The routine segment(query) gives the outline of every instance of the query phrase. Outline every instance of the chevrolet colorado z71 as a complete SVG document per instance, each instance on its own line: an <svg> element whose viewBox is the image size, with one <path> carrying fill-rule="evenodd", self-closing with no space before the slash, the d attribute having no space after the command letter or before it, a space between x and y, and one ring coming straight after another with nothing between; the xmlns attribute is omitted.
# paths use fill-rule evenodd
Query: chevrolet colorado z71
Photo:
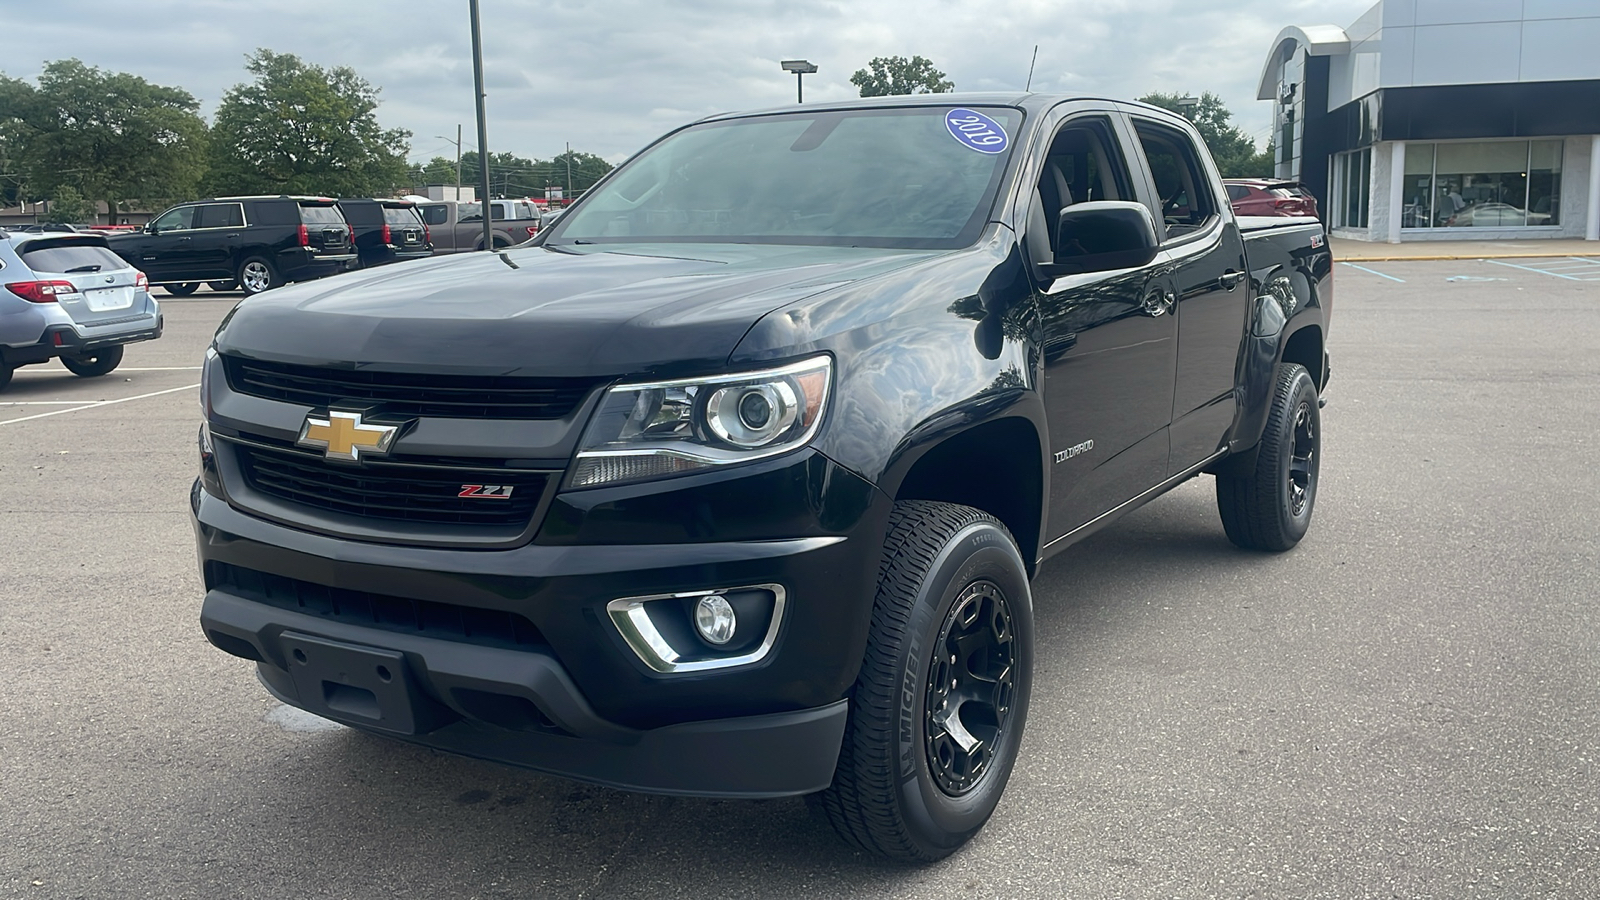
<svg viewBox="0 0 1600 900"><path fill-rule="evenodd" d="M531 244L274 290L243 302L222 322L204 366L201 472L191 498L205 589L201 626L212 644L256 664L261 682L282 701L348 725L463 754L627 789L685 795L752 798L812 794L844 839L884 856L925 860L950 854L987 821L1016 762L1032 689L1035 629L1029 582L1043 560L1194 475L1214 474L1223 529L1242 548L1285 551L1304 536L1316 499L1332 263L1321 224L1309 219L1236 220L1214 165L1189 122L1153 107L1091 98L1000 94L896 97L716 116L669 133L609 176Z"/></svg>

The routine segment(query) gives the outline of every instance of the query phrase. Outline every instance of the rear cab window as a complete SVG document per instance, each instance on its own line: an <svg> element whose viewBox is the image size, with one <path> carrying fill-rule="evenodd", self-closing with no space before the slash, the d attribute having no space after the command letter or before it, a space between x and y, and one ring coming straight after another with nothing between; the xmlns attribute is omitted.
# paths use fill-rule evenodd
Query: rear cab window
<svg viewBox="0 0 1600 900"><path fill-rule="evenodd" d="M1168 239L1178 238L1203 230L1218 213L1217 204L1211 193L1209 179L1190 138L1179 130L1142 119L1135 119L1135 130L1150 168Z"/></svg>
<svg viewBox="0 0 1600 900"><path fill-rule="evenodd" d="M419 208L423 216L425 222L430 225L442 225L448 223L448 211L446 207L442 205L426 205Z"/></svg>
<svg viewBox="0 0 1600 900"><path fill-rule="evenodd" d="M36 273L67 274L83 272L108 272L128 268L129 264L104 246L86 241L75 241L68 243L60 243L53 241L38 241L22 245L20 256L24 264Z"/></svg>

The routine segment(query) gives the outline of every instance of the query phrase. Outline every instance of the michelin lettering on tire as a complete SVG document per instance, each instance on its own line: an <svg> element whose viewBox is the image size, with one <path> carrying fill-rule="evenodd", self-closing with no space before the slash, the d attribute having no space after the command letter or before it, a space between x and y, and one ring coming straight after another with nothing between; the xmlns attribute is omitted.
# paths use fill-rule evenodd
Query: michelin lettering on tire
<svg viewBox="0 0 1600 900"><path fill-rule="evenodd" d="M970 149L987 154L997 154L1005 151L1009 143L1009 139L1002 125L995 120L979 112L962 107L946 112L945 121L950 134L959 142Z"/></svg>

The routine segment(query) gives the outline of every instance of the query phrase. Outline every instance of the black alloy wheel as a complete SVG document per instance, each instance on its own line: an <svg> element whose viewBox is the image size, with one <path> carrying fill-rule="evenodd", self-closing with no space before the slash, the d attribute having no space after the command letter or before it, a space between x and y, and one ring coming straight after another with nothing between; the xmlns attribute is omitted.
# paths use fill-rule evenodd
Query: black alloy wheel
<svg viewBox="0 0 1600 900"><path fill-rule="evenodd" d="M1310 400L1302 400L1296 408L1293 430L1293 441L1288 469L1291 516L1302 517L1309 507L1316 474L1318 445L1317 420L1313 415Z"/></svg>
<svg viewBox="0 0 1600 900"><path fill-rule="evenodd" d="M929 768L938 787L952 797L965 794L980 782L993 757L996 745L1010 726L1016 642L1009 605L1002 590L992 582L984 581L971 584L957 599L939 634L926 690L924 731Z"/></svg>
<svg viewBox="0 0 1600 900"><path fill-rule="evenodd" d="M1012 536L1002 523L981 510L955 504L920 500L898 502L891 513L864 660L852 693L849 715L832 786L809 799L844 840L870 853L902 861L925 862L940 859L957 850L983 827L997 806L1018 756L1030 692L1033 624L1027 568Z"/></svg>
<svg viewBox="0 0 1600 900"><path fill-rule="evenodd" d="M1304 367L1291 363L1280 366L1266 425L1257 447L1223 463L1216 474L1217 505L1228 539L1241 548L1277 552L1288 550L1297 544L1307 532L1316 503L1321 455L1320 403L1315 382Z"/></svg>

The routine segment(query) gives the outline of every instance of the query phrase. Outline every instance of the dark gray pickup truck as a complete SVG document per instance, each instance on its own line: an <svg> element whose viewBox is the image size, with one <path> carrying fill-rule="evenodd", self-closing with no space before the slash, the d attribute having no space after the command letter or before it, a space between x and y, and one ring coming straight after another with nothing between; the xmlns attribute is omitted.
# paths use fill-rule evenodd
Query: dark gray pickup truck
<svg viewBox="0 0 1600 900"><path fill-rule="evenodd" d="M1240 548L1284 552L1306 534L1317 494L1332 266L1323 228L1315 219L1237 220L1210 157L1188 121L1149 106L1084 97L996 94L885 98L717 116L669 133L609 176L529 244L286 287L246 300L225 320L205 361L199 477L190 496L206 592L200 625L216 647L253 662L266 689L285 702L355 727L446 750L622 788L671 794L752 798L810 794L846 841L893 858L936 860L968 841L992 814L1018 757L1031 691L1073 688L1035 679L1031 579L1045 559L1188 479L1213 475L1223 530Z"/></svg>

